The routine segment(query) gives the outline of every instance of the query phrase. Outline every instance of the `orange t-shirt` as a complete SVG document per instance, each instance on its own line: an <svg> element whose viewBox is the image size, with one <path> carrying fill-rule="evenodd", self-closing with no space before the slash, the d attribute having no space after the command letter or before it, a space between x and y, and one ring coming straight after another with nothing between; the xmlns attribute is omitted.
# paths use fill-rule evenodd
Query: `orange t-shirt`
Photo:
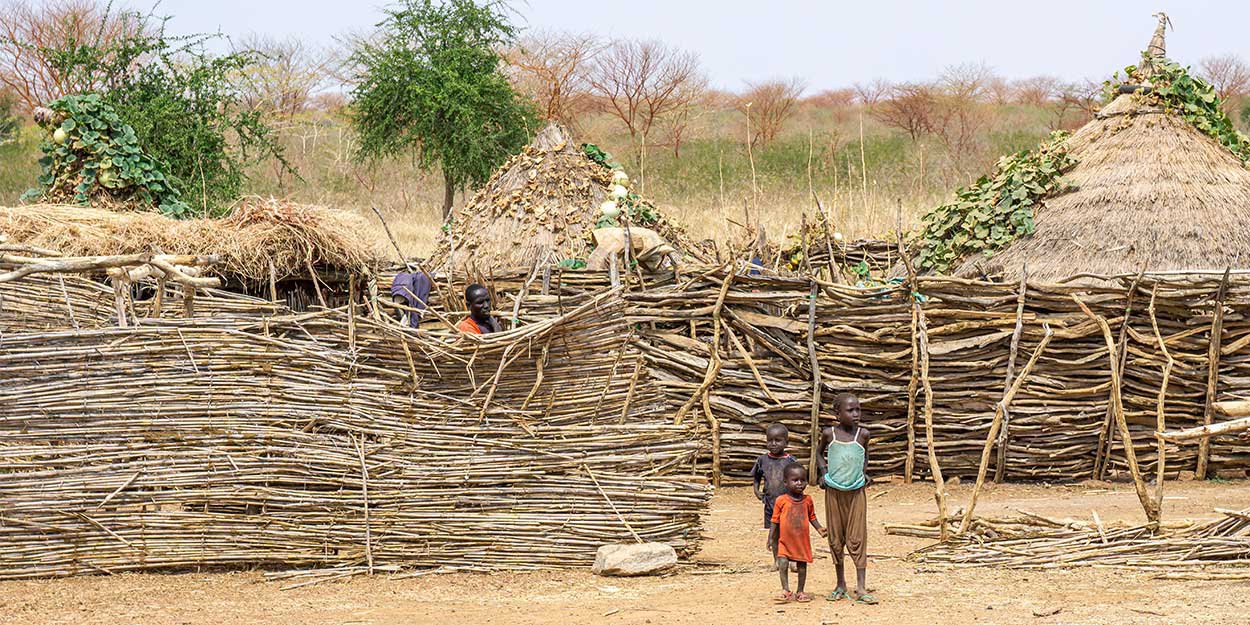
<svg viewBox="0 0 1250 625"><path fill-rule="evenodd" d="M457 329L464 333L473 334L483 334L481 328L471 316L470 317L466 317L457 325Z"/></svg>
<svg viewBox="0 0 1250 625"><path fill-rule="evenodd" d="M779 526L778 550L777 554L790 560L813 563L810 535L810 522L816 519L813 498L809 495L804 495L802 500L796 502L788 493L777 497L771 521Z"/></svg>

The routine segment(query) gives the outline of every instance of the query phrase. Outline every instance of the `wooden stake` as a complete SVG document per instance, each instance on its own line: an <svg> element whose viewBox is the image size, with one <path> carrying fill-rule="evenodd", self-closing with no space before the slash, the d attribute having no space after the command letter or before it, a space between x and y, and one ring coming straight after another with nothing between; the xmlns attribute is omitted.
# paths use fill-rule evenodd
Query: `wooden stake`
<svg viewBox="0 0 1250 625"><path fill-rule="evenodd" d="M984 482L988 467L991 451L999 433L999 428L1005 423L1005 419L1010 403L1021 387L1039 358L1053 337L1053 333L1048 325L1044 325L1046 333L1019 376L1004 392L1002 399L997 403L996 410L982 450L977 479L968 505L959 528L958 534L964 534L968 529L976 504L979 492Z"/></svg>
<svg viewBox="0 0 1250 625"><path fill-rule="evenodd" d="M946 488L937 456L933 422L933 392L929 376L930 357L926 318L919 302L912 302L918 318L921 379L925 395L924 412L929 464L935 487L935 497L938 507L939 516L940 540L945 542L949 537Z"/></svg>
<svg viewBox="0 0 1250 625"><path fill-rule="evenodd" d="M1218 386L1220 355L1222 339L1222 330L1224 314L1224 303L1229 282L1230 268L1227 268L1219 286L1214 304L1214 313L1209 343L1208 358L1208 373L1204 405L1203 424L1208 425L1212 424L1213 406ZM1197 464L1195 475L1197 479L1206 479L1210 453L1210 439L1205 437L1200 440Z"/></svg>
<svg viewBox="0 0 1250 625"><path fill-rule="evenodd" d="M1096 322L1102 331L1108 352L1111 369L1111 383L1110 400L1125 452L1126 460L1133 478L1136 491L1147 518L1151 522L1157 521L1157 514L1154 510L1153 502L1145 486L1138 464L1133 440L1124 413L1121 396L1121 386L1116 345L1107 322L1101 317L1092 312L1076 294L1071 294L1072 298L1086 315Z"/></svg>
<svg viewBox="0 0 1250 625"><path fill-rule="evenodd" d="M1025 305L1027 289L1027 265L1022 268L1022 273L1018 291L1016 321L1010 344L1006 376L1004 384L1004 395L999 404L1004 405L1003 412L1002 428L996 441L997 449L996 467L994 479L995 483L1001 483L1006 474L1006 454L1010 439L1010 413L1003 403L1010 403L1006 398L1007 389L1012 387L1015 363L1018 352L1018 348L1023 326L1023 316ZM1047 337L1051 333L1047 330Z"/></svg>
<svg viewBox="0 0 1250 625"><path fill-rule="evenodd" d="M1155 494L1154 498L1157 521L1161 521L1162 513L1163 490L1166 462L1166 445L1162 436L1166 429L1165 402L1170 377L1175 361L1168 350L1164 339L1159 329L1155 307L1155 303L1158 285L1156 284L1152 290L1149 311L1153 330L1160 349L1168 361L1163 365L1162 379L1156 405L1156 442L1157 452Z"/></svg>
<svg viewBox="0 0 1250 625"><path fill-rule="evenodd" d="M919 381L918 325L916 308L914 306L911 311L911 342L912 362L908 390L907 423L907 452L905 461L904 482L909 484L913 482L915 458L915 437L916 397Z"/></svg>
<svg viewBox="0 0 1250 625"><path fill-rule="evenodd" d="M817 457L819 453L820 435L820 425L819 421L822 404L822 391L823 381L815 344L815 317L818 286L814 281L810 289L808 304L807 350L811 369L812 383L812 399L810 416L809 443L810 450L809 461L809 476L817 476Z"/></svg>

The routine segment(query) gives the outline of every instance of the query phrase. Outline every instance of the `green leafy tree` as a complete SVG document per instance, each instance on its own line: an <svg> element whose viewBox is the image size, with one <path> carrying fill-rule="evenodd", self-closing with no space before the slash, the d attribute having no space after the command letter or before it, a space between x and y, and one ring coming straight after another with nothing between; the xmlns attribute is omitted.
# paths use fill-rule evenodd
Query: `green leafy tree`
<svg viewBox="0 0 1250 625"><path fill-rule="evenodd" d="M495 168L524 145L536 118L531 106L514 92L502 69L498 51L516 38L502 2L479 4L471 0L406 0L388 10L375 38L357 42L351 61L358 69L354 98L353 124L360 138L359 158L378 159L413 153L422 170L440 166L445 184L443 210L445 219L450 213L457 188L484 182Z"/></svg>

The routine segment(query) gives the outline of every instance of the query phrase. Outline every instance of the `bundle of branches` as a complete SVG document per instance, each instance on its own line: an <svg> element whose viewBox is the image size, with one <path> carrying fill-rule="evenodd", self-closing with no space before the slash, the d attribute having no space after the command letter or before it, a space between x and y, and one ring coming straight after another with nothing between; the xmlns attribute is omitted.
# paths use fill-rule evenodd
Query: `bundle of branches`
<svg viewBox="0 0 1250 625"><path fill-rule="evenodd" d="M692 428L671 423L627 339L620 295L612 292L571 303L566 313L511 333L489 336L413 334L359 317L355 308L286 318L159 321L128 328L7 334L0 358L0 403L6 410L0 429L0 498L0 578L19 578L210 566L339 567L344 570L392 571L404 566L477 569L586 566L603 543L640 540L665 541L686 556L696 551L711 489L688 470L703 446Z"/></svg>
<svg viewBox="0 0 1250 625"><path fill-rule="evenodd" d="M611 169L595 161L575 145L566 129L553 123L537 135L531 145L505 163L464 207L454 213L448 225L448 236L435 251L431 264L435 267L449 267L459 271L490 271L532 266L539 262L559 263L586 259L593 247L591 232L606 216L615 221L620 213L608 215L600 210L605 201L613 200L614 174ZM692 253L697 250L683 230L643 199L635 202L639 208L630 216L633 226L650 228L682 251ZM614 210L625 210L614 204Z"/></svg>
<svg viewBox="0 0 1250 625"><path fill-rule="evenodd" d="M917 551L910 556L920 564L945 568L994 567L1035 569L1098 566L1156 570L1169 576L1207 566L1250 566L1250 510L1237 511L1217 509L1221 517L1204 523L1186 523L1165 527L1153 525L1104 525L1096 516L1093 522L1048 518L1032 513L1008 519L976 519L968 533ZM939 521L935 520L922 526L886 525L887 533L937 538ZM1250 572L1233 573L1250 580Z"/></svg>
<svg viewBox="0 0 1250 625"><path fill-rule="evenodd" d="M220 258L219 271L226 277L240 280L263 281L299 275L307 276L315 266L361 273L383 256L378 242L361 216L346 212L270 199L252 197L242 200L227 219L196 219L176 220L153 213L121 213L98 208L56 205L33 205L17 207L0 207L0 233L6 233L12 243L57 250L68 256L97 256L152 253L175 254L215 254Z"/></svg>

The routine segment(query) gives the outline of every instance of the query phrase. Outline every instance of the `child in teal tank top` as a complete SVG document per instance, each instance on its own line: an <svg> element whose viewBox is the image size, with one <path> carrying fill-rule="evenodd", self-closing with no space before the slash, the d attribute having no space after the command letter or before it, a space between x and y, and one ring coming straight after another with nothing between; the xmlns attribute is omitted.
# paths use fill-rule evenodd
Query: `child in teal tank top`
<svg viewBox="0 0 1250 625"><path fill-rule="evenodd" d="M819 474L819 484L824 491L825 508L830 548L837 576L837 587L826 599L833 601L848 598L843 556L844 550L849 553L856 567L857 585L855 596L857 603L875 604L879 601L866 590L867 544L866 496L865 490L870 481L866 473L870 435L867 429L860 425L861 408L858 398L844 392L835 399L836 425L821 429L821 443L817 463Z"/></svg>

